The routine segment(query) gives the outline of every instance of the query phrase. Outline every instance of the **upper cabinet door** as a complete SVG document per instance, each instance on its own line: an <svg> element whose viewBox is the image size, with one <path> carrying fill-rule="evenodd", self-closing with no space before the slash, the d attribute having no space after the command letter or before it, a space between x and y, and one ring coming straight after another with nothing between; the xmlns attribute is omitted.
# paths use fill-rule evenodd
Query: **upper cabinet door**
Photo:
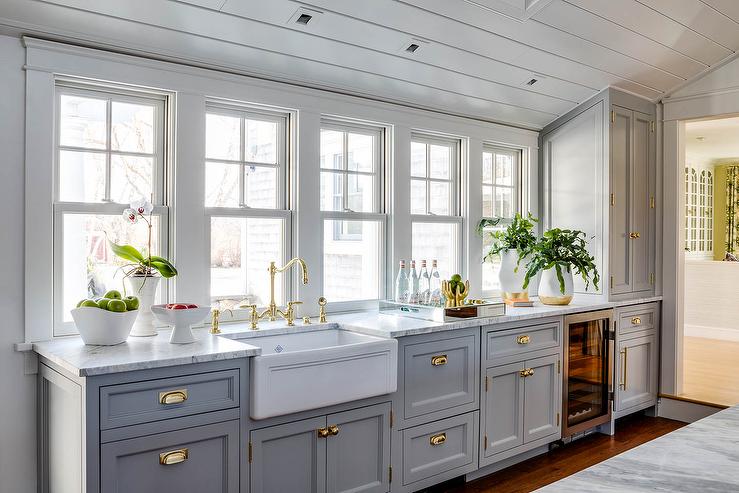
<svg viewBox="0 0 739 493"><path fill-rule="evenodd" d="M327 493L346 493L350 492L383 493L389 491L390 441L390 428L389 423L390 403L385 403L331 415L327 417L328 430L333 434L326 439L327 452L326 473Z"/></svg>
<svg viewBox="0 0 739 493"><path fill-rule="evenodd" d="M632 292L631 266L632 262L630 212L631 196L630 191L632 160L632 140L633 112L613 105L611 116L611 144L610 148L611 160L610 187L611 191L610 202L611 213L610 218L610 290L611 294L619 294Z"/></svg>
<svg viewBox="0 0 739 493"><path fill-rule="evenodd" d="M259 429L251 432L252 453L251 474L251 493L277 493L290 492L323 493L326 489L325 475L326 447L327 438L319 438L317 430L326 427L326 417L317 417L296 422Z"/></svg>
<svg viewBox="0 0 739 493"><path fill-rule="evenodd" d="M650 253L653 240L650 224L650 203L652 195L651 166L654 149L653 117L644 113L634 112L633 125L633 156L631 176L631 236L630 241L632 252L632 291L645 291L651 289L652 266Z"/></svg>

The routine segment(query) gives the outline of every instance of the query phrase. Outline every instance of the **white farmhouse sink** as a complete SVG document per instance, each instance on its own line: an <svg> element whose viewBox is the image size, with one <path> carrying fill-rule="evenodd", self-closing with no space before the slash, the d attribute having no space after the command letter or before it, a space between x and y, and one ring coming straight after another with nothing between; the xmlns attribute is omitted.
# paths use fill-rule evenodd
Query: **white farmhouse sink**
<svg viewBox="0 0 739 493"><path fill-rule="evenodd" d="M380 338L341 329L324 330L251 338L248 343L262 348L262 355L251 358L251 405L250 414L253 419L260 419L312 409L394 392L397 388L397 340Z"/></svg>

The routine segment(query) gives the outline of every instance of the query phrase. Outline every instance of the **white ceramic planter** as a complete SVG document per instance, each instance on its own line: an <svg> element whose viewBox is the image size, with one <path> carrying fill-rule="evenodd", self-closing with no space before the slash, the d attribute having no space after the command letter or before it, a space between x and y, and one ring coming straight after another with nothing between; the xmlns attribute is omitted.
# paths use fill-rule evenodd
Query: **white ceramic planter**
<svg viewBox="0 0 739 493"><path fill-rule="evenodd" d="M502 296L504 300L528 300L528 289L524 289L523 286L525 280L526 264L529 259L524 258L518 266L519 254L517 250L508 250L501 253L501 264L498 276ZM519 269L516 271L517 264Z"/></svg>
<svg viewBox="0 0 739 493"><path fill-rule="evenodd" d="M81 307L71 310L71 314L74 320L78 331L84 343L88 345L116 345L125 342L137 317L139 310L135 310L124 312L111 312L103 309L92 307Z"/></svg>
<svg viewBox="0 0 739 493"><path fill-rule="evenodd" d="M563 294L561 290L555 267L547 270L542 271L540 280L538 293L539 299L542 303L550 305L568 305L572 300L574 292L572 269L561 268L562 275L564 279L565 289Z"/></svg>
<svg viewBox="0 0 739 493"><path fill-rule="evenodd" d="M154 317L151 311L151 307L154 303L157 290L160 281L160 277L156 276L130 276L125 279L127 286L127 295L132 295L138 297L140 302L138 311L140 312L130 334L132 336L155 336L157 333L154 323Z"/></svg>

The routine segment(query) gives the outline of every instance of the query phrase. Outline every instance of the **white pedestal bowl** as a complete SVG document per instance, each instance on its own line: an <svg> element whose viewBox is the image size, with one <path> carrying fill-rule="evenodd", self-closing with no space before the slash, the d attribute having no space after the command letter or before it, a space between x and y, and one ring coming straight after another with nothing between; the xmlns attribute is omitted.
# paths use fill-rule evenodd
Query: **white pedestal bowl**
<svg viewBox="0 0 739 493"><path fill-rule="evenodd" d="M170 338L170 343L177 344L183 344L190 343L195 341L192 331L192 326L201 322L207 317L211 310L211 306L203 306L195 308L181 309L169 309L164 305L153 305L150 310L160 322L172 326L173 328Z"/></svg>

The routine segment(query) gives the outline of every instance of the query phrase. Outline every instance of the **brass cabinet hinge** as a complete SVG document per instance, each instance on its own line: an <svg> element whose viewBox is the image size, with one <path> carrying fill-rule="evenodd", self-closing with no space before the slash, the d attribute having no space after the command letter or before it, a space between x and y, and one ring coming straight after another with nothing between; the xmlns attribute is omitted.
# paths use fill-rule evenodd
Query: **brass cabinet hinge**
<svg viewBox="0 0 739 493"><path fill-rule="evenodd" d="M615 120L616 114L615 110L611 110L610 115L610 119L611 123L615 123Z"/></svg>
<svg viewBox="0 0 739 493"><path fill-rule="evenodd" d="M655 278L654 273L650 273L649 278L649 284L653 284L652 285L655 283Z"/></svg>
<svg viewBox="0 0 739 493"><path fill-rule="evenodd" d="M650 121L650 132L653 133L655 132L655 123L654 121Z"/></svg>
<svg viewBox="0 0 739 493"><path fill-rule="evenodd" d="M611 206L615 206L615 195L616 194L612 193L610 195L610 204Z"/></svg>
<svg viewBox="0 0 739 493"><path fill-rule="evenodd" d="M655 209L655 198L654 196L650 196L650 198L649 205L651 209Z"/></svg>
<svg viewBox="0 0 739 493"><path fill-rule="evenodd" d="M394 420L394 414L392 410L390 412L389 418L389 422L390 428L393 428Z"/></svg>
<svg viewBox="0 0 739 493"><path fill-rule="evenodd" d="M488 392L489 388L489 379L486 375L485 380L485 392Z"/></svg>
<svg viewBox="0 0 739 493"><path fill-rule="evenodd" d="M561 360L558 360L557 363L557 373L560 374L561 372Z"/></svg>
<svg viewBox="0 0 739 493"><path fill-rule="evenodd" d="M488 438L486 433L484 436L484 450L486 450L488 446Z"/></svg>
<svg viewBox="0 0 739 493"><path fill-rule="evenodd" d="M393 478L392 471L392 466L389 466L389 476L388 474L389 479L389 483L391 483Z"/></svg>
<svg viewBox="0 0 739 493"><path fill-rule="evenodd" d="M560 413L557 413L556 418L556 426L559 426L560 424Z"/></svg>
<svg viewBox="0 0 739 493"><path fill-rule="evenodd" d="M248 462L251 463L253 459L253 451L252 442L249 442L248 445Z"/></svg>
<svg viewBox="0 0 739 493"><path fill-rule="evenodd" d="M610 276L610 288L613 289L614 285L614 277L612 276Z"/></svg>

